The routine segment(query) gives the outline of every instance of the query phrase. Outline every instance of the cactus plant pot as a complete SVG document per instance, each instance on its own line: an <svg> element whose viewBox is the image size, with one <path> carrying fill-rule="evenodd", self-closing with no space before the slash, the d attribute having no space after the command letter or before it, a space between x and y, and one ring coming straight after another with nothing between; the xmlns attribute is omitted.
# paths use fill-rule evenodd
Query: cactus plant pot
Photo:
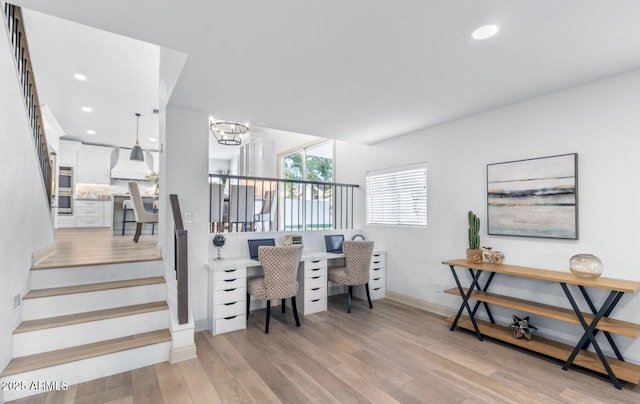
<svg viewBox="0 0 640 404"><path fill-rule="evenodd" d="M467 249L466 252L466 258L467 262L472 262L470 263L478 264L482 263L483 259L482 254L482 250L480 249Z"/></svg>

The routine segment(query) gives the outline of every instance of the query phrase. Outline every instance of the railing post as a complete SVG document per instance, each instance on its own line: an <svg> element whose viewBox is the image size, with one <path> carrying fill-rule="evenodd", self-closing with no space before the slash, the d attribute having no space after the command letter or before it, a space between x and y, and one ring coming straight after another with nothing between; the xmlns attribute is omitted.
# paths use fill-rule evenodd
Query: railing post
<svg viewBox="0 0 640 404"><path fill-rule="evenodd" d="M188 322L188 239L187 232L184 228L177 194L170 194L170 200L172 213L174 221L174 260L177 284L177 290L178 320L179 324L184 324Z"/></svg>

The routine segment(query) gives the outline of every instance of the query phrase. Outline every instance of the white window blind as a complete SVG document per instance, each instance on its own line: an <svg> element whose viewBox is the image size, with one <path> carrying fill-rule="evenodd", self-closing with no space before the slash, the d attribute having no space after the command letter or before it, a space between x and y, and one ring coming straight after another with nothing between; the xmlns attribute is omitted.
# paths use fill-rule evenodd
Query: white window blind
<svg viewBox="0 0 640 404"><path fill-rule="evenodd" d="M412 165L383 170L368 172L366 176L366 224L406 226L427 226L427 174L426 163Z"/></svg>

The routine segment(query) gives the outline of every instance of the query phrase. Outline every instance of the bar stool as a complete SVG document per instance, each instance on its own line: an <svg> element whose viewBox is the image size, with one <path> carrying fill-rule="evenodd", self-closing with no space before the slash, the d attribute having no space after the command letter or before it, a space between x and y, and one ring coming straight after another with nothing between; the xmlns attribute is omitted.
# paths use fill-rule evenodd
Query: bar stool
<svg viewBox="0 0 640 404"><path fill-rule="evenodd" d="M159 201L158 199L154 199L152 204L152 208L154 213L157 213L157 211L159 207ZM154 234L155 224L156 223L152 223L152 235Z"/></svg>
<svg viewBox="0 0 640 404"><path fill-rule="evenodd" d="M136 221L134 220L127 220L127 212L128 210L132 211L133 210L133 206L132 201L129 199L123 201L123 208L122 229L122 236L126 235L125 234L125 229L126 223L136 223Z"/></svg>

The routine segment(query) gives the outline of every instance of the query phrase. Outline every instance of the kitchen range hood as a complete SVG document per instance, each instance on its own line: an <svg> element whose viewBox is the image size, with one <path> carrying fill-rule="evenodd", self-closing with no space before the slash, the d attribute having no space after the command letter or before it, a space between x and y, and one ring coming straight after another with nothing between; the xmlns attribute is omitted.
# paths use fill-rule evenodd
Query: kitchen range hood
<svg viewBox="0 0 640 404"><path fill-rule="evenodd" d="M143 180L151 173L151 169L148 166L146 161L142 161L130 160L131 149L125 148L120 148L118 152L118 159L111 171L111 179L126 179Z"/></svg>

